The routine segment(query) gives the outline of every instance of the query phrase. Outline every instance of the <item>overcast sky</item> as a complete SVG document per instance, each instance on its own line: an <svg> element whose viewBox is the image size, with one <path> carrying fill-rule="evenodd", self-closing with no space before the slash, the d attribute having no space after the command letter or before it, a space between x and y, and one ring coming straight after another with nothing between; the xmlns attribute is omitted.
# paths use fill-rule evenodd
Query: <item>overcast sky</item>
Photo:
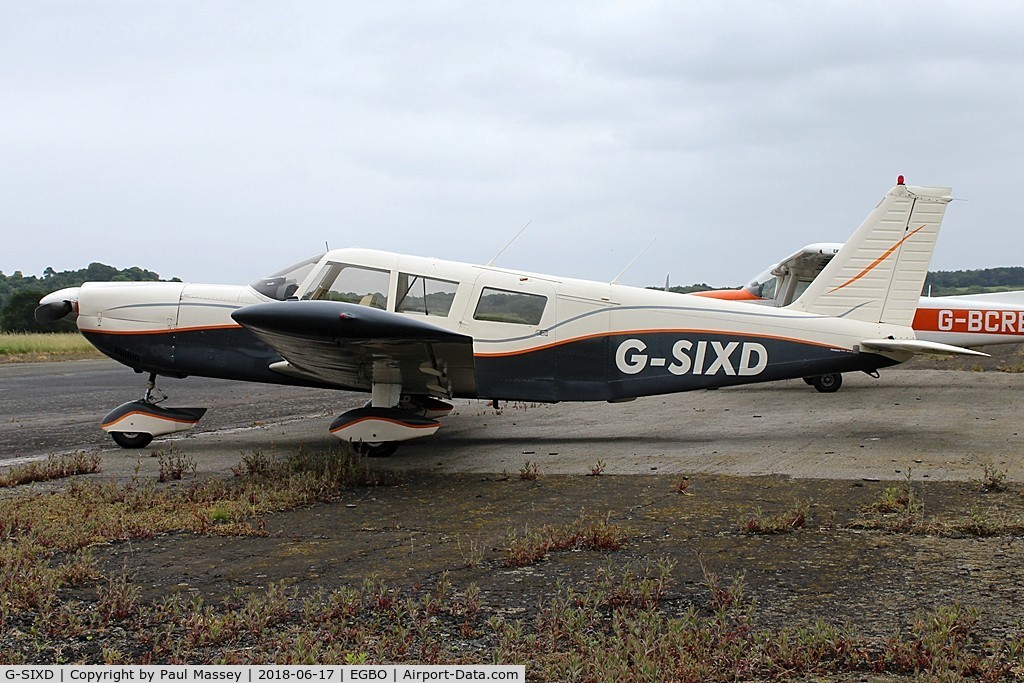
<svg viewBox="0 0 1024 683"><path fill-rule="evenodd" d="M1016 210L1024 177L1024 4L1001 2L727 2L436 2L82 1L0 0L0 271L40 275L44 268L77 269L95 260L121 268L136 265L194 282L249 282L325 247L358 246L485 263L529 220L531 225L497 262L507 267L610 281L652 240L657 240L621 280L629 285L690 284L735 285L808 242L845 240L902 173L910 184L951 185L960 201L949 206L932 269L1024 265L1023 217Z"/></svg>

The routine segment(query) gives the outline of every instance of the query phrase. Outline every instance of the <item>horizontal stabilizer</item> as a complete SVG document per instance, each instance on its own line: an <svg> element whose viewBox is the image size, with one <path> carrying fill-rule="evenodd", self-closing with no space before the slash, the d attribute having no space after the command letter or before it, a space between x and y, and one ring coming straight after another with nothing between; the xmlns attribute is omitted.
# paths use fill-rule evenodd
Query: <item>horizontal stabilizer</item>
<svg viewBox="0 0 1024 683"><path fill-rule="evenodd" d="M868 339L861 342L862 349L889 352L929 353L943 355L959 355L989 357L989 354L970 349L964 348L942 343L915 339L902 340L892 339Z"/></svg>

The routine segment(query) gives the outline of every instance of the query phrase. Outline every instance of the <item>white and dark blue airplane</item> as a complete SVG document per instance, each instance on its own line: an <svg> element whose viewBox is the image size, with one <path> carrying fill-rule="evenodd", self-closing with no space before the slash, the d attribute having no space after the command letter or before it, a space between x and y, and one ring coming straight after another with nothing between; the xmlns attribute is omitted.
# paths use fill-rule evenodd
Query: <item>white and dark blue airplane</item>
<svg viewBox="0 0 1024 683"><path fill-rule="evenodd" d="M81 333L104 354L150 377L145 398L120 405L102 420L102 426L123 448L145 448L153 437L194 427L206 409L161 407L156 378L198 376L369 392L369 404L338 416L329 427L334 435L370 455L390 455L400 442L434 434L453 397L546 402L577 401L626 401L646 396L853 371L869 372L906 361L918 352L977 354L948 344L918 339L911 326L951 189L906 186L901 178L798 299L778 308L597 282L361 249L339 249L305 260L247 286L170 283L89 283L45 296L35 314L42 321L74 316Z"/></svg>

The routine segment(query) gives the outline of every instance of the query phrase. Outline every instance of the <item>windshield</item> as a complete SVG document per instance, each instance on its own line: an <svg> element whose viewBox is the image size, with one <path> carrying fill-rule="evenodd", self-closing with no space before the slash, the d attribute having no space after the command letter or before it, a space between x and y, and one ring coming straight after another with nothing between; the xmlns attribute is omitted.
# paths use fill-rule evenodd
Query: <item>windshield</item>
<svg viewBox="0 0 1024 683"><path fill-rule="evenodd" d="M257 292L271 298L283 301L294 295L298 287L324 255L322 253L307 258L261 279L251 285Z"/></svg>
<svg viewBox="0 0 1024 683"><path fill-rule="evenodd" d="M386 310L390 277L390 271L374 269L358 266L331 262L323 271L322 277L318 274L319 282L309 290L302 294L302 299L327 300L358 304Z"/></svg>
<svg viewBox="0 0 1024 683"><path fill-rule="evenodd" d="M777 282L777 277L771 273L771 268L760 274L743 288L756 297L770 300L775 298Z"/></svg>

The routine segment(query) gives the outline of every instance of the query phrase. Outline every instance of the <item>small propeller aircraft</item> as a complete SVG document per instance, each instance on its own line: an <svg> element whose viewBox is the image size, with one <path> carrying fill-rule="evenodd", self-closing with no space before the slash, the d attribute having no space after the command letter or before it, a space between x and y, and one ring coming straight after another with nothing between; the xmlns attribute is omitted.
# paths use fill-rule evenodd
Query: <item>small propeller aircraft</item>
<svg viewBox="0 0 1024 683"><path fill-rule="evenodd" d="M367 405L339 415L329 427L334 435L370 455L390 455L400 442L434 434L455 398L536 401L629 401L638 397L859 370L869 373L905 361L918 352L977 354L972 351L916 337L911 325L950 193L949 187L908 187L901 178L797 300L778 308L588 281L362 249L337 249L302 261L247 286L170 283L90 283L46 295L35 312L41 322L74 316L81 333L104 354L150 377L144 397L113 409L100 425L124 448L142 448L156 436L195 427L206 408L164 408L156 378L197 376L364 391L371 395Z"/></svg>
<svg viewBox="0 0 1024 683"><path fill-rule="evenodd" d="M912 323L917 339L971 348L995 345L1024 343L1024 290L980 294L934 297L920 296ZM788 306L799 296L843 247L843 243L818 243L808 245L752 279L747 285L738 289L695 292L697 296L765 304L780 307ZM826 393L837 391L842 386L842 376L838 373L803 378L819 391Z"/></svg>

